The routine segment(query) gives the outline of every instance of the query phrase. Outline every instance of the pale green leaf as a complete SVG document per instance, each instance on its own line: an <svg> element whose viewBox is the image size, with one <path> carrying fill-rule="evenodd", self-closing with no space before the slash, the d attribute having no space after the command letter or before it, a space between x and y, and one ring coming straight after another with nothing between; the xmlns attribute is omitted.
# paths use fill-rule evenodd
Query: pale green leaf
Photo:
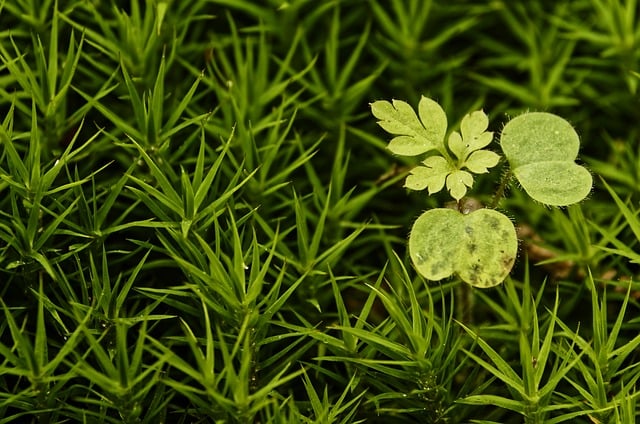
<svg viewBox="0 0 640 424"><path fill-rule="evenodd" d="M449 136L448 140L448 144L449 148L454 155L458 160L463 161L468 153L467 151L467 147L463 141L461 134L457 131L453 131Z"/></svg>
<svg viewBox="0 0 640 424"><path fill-rule="evenodd" d="M444 186L446 174L441 178L441 183L438 183L438 178L435 178L430 169L423 166L417 166L410 170L410 175L407 175L404 186L409 189L419 191L429 187L429 194L440 191Z"/></svg>
<svg viewBox="0 0 640 424"><path fill-rule="evenodd" d="M494 152L486 150L479 150L474 152L469 156L465 162L465 167L472 172L477 174L484 173L488 172L488 168L491 168L497 165L500 159L500 156Z"/></svg>
<svg viewBox="0 0 640 424"><path fill-rule="evenodd" d="M480 156L476 156L470 166L468 163L470 156L480 149L487 146L493 139L493 133L485 131L488 126L488 117L481 111L476 111L466 115L461 122L461 132L452 132L448 140L448 146L451 151L458 159L459 168L467 167L471 171L477 173L482 173L487 172L487 168L497 165L496 155L491 153L487 155L483 152ZM482 158L482 162L478 162L478 158ZM474 171L477 169L481 170L478 172Z"/></svg>
<svg viewBox="0 0 640 424"><path fill-rule="evenodd" d="M490 144L493 139L493 132L484 132L480 134L469 139L465 139L465 141L469 147L469 151L477 150L485 147Z"/></svg>
<svg viewBox="0 0 640 424"><path fill-rule="evenodd" d="M429 194L433 194L439 192L444 186L446 177L452 170L451 166L442 156L431 156L423 161L424 166L418 166L411 170L411 175L408 176L405 183L405 187L415 190L429 189Z"/></svg>
<svg viewBox="0 0 640 424"><path fill-rule="evenodd" d="M451 195L454 199L459 200L465 196L468 187L470 188L473 184L473 176L468 172L460 170L455 170L448 175L446 179L446 185Z"/></svg>
<svg viewBox="0 0 640 424"><path fill-rule="evenodd" d="M487 115L483 111L475 111L464 116L461 122L461 131L462 137L468 147L469 151L479 150L489 144L494 134L490 132L485 133L489 123Z"/></svg>
<svg viewBox="0 0 640 424"><path fill-rule="evenodd" d="M554 114L542 112L532 112L518 116L506 124L501 135L501 145L514 174L524 189L533 199L552 206L566 206L580 201L588 195L592 186L592 177L588 171L575 163L579 148L579 137L571 125L564 119Z"/></svg>
<svg viewBox="0 0 640 424"><path fill-rule="evenodd" d="M454 274L459 248L459 244L464 228L462 214L452 209L442 208L427 210L413 224L409 239L409 248L412 261L418 272L426 278L435 281L446 278Z"/></svg>
<svg viewBox="0 0 640 424"><path fill-rule="evenodd" d="M514 174L529 196L538 201L551 206L564 206L579 202L590 193L592 185L592 176L585 168L572 162L558 161L546 161L548 162L533 163L521 166L513 170Z"/></svg>
<svg viewBox="0 0 640 424"><path fill-rule="evenodd" d="M517 253L518 241L514 226L510 219L501 213L491 209L481 209L464 216L465 226L462 239L462 245L457 272L461 279L476 287L492 287L501 283L506 277L514 264Z"/></svg>
<svg viewBox="0 0 640 424"><path fill-rule="evenodd" d="M389 143L387 147L392 153L403 156L416 156L421 154L425 152L425 147L421 145L416 137L402 135L394 137ZM431 150L429 147L426 151Z"/></svg>
<svg viewBox="0 0 640 424"><path fill-rule="evenodd" d="M526 164L557 160L572 162L577 156L580 144L578 135L572 126L564 119L554 114L543 112L529 112L521 115L513 119L506 124L501 135L501 143L502 149L513 169Z"/></svg>
<svg viewBox="0 0 640 424"><path fill-rule="evenodd" d="M376 101L371 104L372 114L379 119L378 124L386 131L396 136L390 142L387 148L396 154L406 156L416 156L435 149L442 149L447 125L446 115L440 106L435 102L423 96L419 105L419 111L421 122L412 107L404 101L395 100L391 103L387 101Z"/></svg>
<svg viewBox="0 0 640 424"><path fill-rule="evenodd" d="M412 261L418 272L429 280L440 280L456 274L465 282L480 288L492 287L501 283L506 277L514 264L517 252L517 236L513 224L509 218L499 212L489 209L481 209L465 214L452 209L439 208L430 210L422 214L414 224L409 239L409 250Z"/></svg>
<svg viewBox="0 0 640 424"><path fill-rule="evenodd" d="M422 95L418 107L420 118L427 133L427 137L432 140L434 145L438 148L443 147L443 144L446 133L448 122L445 112L439 104L433 100Z"/></svg>
<svg viewBox="0 0 640 424"><path fill-rule="evenodd" d="M372 112L376 118L381 119L378 123L383 129L391 134L400 135L406 135L414 137L420 136L423 130L422 124L420 123L416 114L412 107L406 102L394 99L391 103L387 101L377 101L371 104Z"/></svg>

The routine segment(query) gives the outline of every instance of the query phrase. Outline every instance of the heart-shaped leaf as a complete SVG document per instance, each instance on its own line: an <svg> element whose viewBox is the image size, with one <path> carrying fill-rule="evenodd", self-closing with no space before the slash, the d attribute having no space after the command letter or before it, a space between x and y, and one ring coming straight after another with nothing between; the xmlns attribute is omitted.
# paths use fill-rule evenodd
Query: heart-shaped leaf
<svg viewBox="0 0 640 424"><path fill-rule="evenodd" d="M430 280L440 280L456 274L464 281L476 287L485 288L498 285L507 277L515 261L518 248L518 236L511 220L499 212L492 209L479 209L465 215L453 209L438 208L426 211L414 222L409 239L409 252L414 265L420 274Z"/></svg>
<svg viewBox="0 0 640 424"><path fill-rule="evenodd" d="M429 280L439 280L456 274L464 281L476 287L485 288L496 286L504 280L514 264L517 252L517 236L512 222L508 217L492 209L480 209L465 215L453 209L440 208L426 211L414 223L409 240L410 257L419 273Z"/></svg>
<svg viewBox="0 0 640 424"><path fill-rule="evenodd" d="M575 163L580 143L578 135L567 121L556 115L544 112L531 112L518 116L506 124L501 135L501 146L514 174L524 189L533 199L549 205L558 206L566 206L580 201L588 195L592 186L592 175L583 167Z"/></svg>

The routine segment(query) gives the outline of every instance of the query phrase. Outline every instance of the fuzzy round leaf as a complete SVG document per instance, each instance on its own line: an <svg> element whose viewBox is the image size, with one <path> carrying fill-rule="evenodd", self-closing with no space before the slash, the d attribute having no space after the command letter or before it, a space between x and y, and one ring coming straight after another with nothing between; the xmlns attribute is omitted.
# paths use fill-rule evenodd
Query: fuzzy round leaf
<svg viewBox="0 0 640 424"><path fill-rule="evenodd" d="M569 122L554 114L543 112L529 112L521 115L513 119L506 124L501 134L501 143L502 149L512 167L516 168L525 164L559 160L574 161L578 154L580 143L578 135Z"/></svg>
<svg viewBox="0 0 640 424"><path fill-rule="evenodd" d="M465 215L455 210L442 208L430 210L422 214L413 225L409 240L409 248L412 261L419 273L429 280L440 280L456 273L464 281L476 287L485 288L496 286L504 280L514 264L517 252L517 236L512 222L504 215L492 209L480 209Z"/></svg>
<svg viewBox="0 0 640 424"><path fill-rule="evenodd" d="M551 206L564 206L579 202L587 196L591 190L592 184L592 176L585 168L574 163L560 162L561 163L549 161L524 165L514 169L514 174L529 196L538 201ZM556 184L560 180L563 184Z"/></svg>
<svg viewBox="0 0 640 424"><path fill-rule="evenodd" d="M532 112L518 116L506 124L501 135L501 146L514 174L527 193L534 199L543 203L555 206L564 206L578 202L589 194L592 184L592 177L588 171L574 162L578 154L580 142L577 134L571 125L564 119L554 114L542 112Z"/></svg>
<svg viewBox="0 0 640 424"><path fill-rule="evenodd" d="M517 254L518 241L514 225L510 219L501 213L491 209L480 209L467 215L463 215L464 229L458 260L457 273L462 280L476 287L483 288L493 287L501 283L507 276L511 270Z"/></svg>
<svg viewBox="0 0 640 424"><path fill-rule="evenodd" d="M439 208L426 211L415 221L409 239L409 248L412 261L419 273L429 280L440 280L450 276L454 273L457 254L459 247L459 238L463 231L462 214L452 209Z"/></svg>

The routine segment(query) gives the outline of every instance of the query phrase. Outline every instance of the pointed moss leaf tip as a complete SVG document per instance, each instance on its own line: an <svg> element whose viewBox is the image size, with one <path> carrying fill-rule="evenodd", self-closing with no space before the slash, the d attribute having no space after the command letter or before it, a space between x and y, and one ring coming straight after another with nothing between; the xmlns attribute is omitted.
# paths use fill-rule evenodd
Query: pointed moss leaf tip
<svg viewBox="0 0 640 424"><path fill-rule="evenodd" d="M427 211L420 216L413 225L409 240L409 248L412 261L418 272L427 279L435 281L449 277L455 274L468 284L480 288L488 288L498 285L507 277L516 259L518 245L516 231L510 219L501 213L491 209L481 209L465 214L452 209L439 208Z"/></svg>
<svg viewBox="0 0 640 424"><path fill-rule="evenodd" d="M591 191L592 177L588 170L575 163L578 154L580 143L578 135L569 122L554 114L543 112L531 112L518 116L506 124L501 135L500 142L504 153L511 166L513 173L524 189L533 199L551 206L566 206L583 200Z"/></svg>

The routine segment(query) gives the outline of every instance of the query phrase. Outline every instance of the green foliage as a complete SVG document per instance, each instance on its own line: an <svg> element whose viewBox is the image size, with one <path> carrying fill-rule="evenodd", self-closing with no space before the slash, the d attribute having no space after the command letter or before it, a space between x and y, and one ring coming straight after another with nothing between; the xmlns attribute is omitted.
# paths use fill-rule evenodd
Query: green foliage
<svg viewBox="0 0 640 424"><path fill-rule="evenodd" d="M574 163L580 144L578 135L568 122L555 115L542 112L533 112L521 115L508 122L501 133L500 143L515 176L530 196L536 200L549 205L564 206L579 202L591 192L592 180L590 173L584 168Z"/></svg>
<svg viewBox="0 0 640 424"><path fill-rule="evenodd" d="M540 2L412 0L400 1L215 0L169 1L0 0L0 423L299 423L638 422L638 246L640 242L638 127L638 9L636 1L545 0ZM543 203L562 189L522 175L530 165L540 177L564 169L585 181L563 196L579 203L549 210ZM500 160L497 148L527 132L536 145ZM567 135L559 139L526 116L549 118ZM411 269L419 261L423 272L444 280L434 286ZM392 133L390 145L380 134L370 112ZM599 176L588 191L585 166ZM406 195L403 184L433 196ZM559 115L580 130L580 160L574 130ZM407 222L418 217L409 237L407 248Z"/></svg>
<svg viewBox="0 0 640 424"><path fill-rule="evenodd" d="M433 100L422 96L418 107L420 119L416 115L412 107L404 101L393 100L393 104L386 101L378 101L371 104L371 109L374 116L379 119L378 123L385 131L398 136L393 138L387 148L396 154L408 156L416 156L434 150L438 151L442 155L446 154L444 144L447 127L447 120L444 110Z"/></svg>
<svg viewBox="0 0 640 424"><path fill-rule="evenodd" d="M557 415L557 411L571 410L574 405L569 402L551 402L553 392L563 379L579 361L581 354L576 354L572 348L567 349L575 356L566 356L561 352L554 352L552 346L557 318L558 300L557 294L544 332L538 316L536 299L533 299L527 280L524 287L521 300L514 291L511 281L507 281L507 294L522 314L521 318L531 321L522 322L517 335L517 344L520 354L519 367L513 367L492 347L470 329L463 325L464 330L478 340L478 345L487 357L488 361L474 353L468 353L476 362L508 387L509 397L484 394L474 394L465 398L463 402L478 405L491 405L513 411L524 417L526 423L553 423L570 421L583 414L582 412L567 412Z"/></svg>
<svg viewBox="0 0 640 424"><path fill-rule="evenodd" d="M428 156L421 164L411 170L404 187L414 190L428 189L429 195L440 192L445 184L451 195L457 202L459 212L466 213L460 201L473 184L473 175L461 168L477 173L485 173L499 162L500 156L493 152L481 149L492 143L493 133L487 132L488 118L481 110L463 116L460 132L452 131L445 148L444 140L448 120L443 110L436 102L423 96L419 104L420 121L409 104L399 101L378 101L371 104L372 112L381 127L392 134L400 134L389 142L388 149L396 154L414 156L436 150L437 154ZM464 281L476 287L493 287L502 282L514 265L517 249L517 238L515 229L509 218L494 210L475 211L465 217L448 209L435 209L424 213L414 223L409 241L410 255L417 270L428 280L441 280L455 273ZM506 124L501 135L501 145L515 175L531 197L548 205L563 206L581 201L591 191L592 179L588 171L574 163L579 147L579 138L571 126L563 119L550 113L526 113Z"/></svg>
<svg viewBox="0 0 640 424"><path fill-rule="evenodd" d="M444 110L433 100L423 96L418 107L420 120L411 107L405 102L394 100L392 104L386 101L378 101L371 104L372 114L381 121L377 123L389 133L398 135L389 142L388 149L395 154L407 156L415 156L435 150L440 154L427 157L420 166L414 168L406 180L405 186L414 190L421 190L428 188L429 194L438 193L446 185L451 195L458 201L465 196L468 187L473 186L473 175L462 168L465 168L474 173L484 173L498 164L499 156L493 152L481 149L487 146L492 140L494 134L486 131L488 124L488 117L480 110L467 115L462 119L461 132L451 132L445 147L445 137L447 130L447 120Z"/></svg>
<svg viewBox="0 0 640 424"><path fill-rule="evenodd" d="M409 248L412 260L418 271L429 280L440 280L448 277L455 273L464 281L476 287L492 287L501 283L509 273L515 261L518 247L516 233L512 223L505 215L490 209L481 209L464 215L455 210L438 208L425 212L414 223L409 240Z"/></svg>

